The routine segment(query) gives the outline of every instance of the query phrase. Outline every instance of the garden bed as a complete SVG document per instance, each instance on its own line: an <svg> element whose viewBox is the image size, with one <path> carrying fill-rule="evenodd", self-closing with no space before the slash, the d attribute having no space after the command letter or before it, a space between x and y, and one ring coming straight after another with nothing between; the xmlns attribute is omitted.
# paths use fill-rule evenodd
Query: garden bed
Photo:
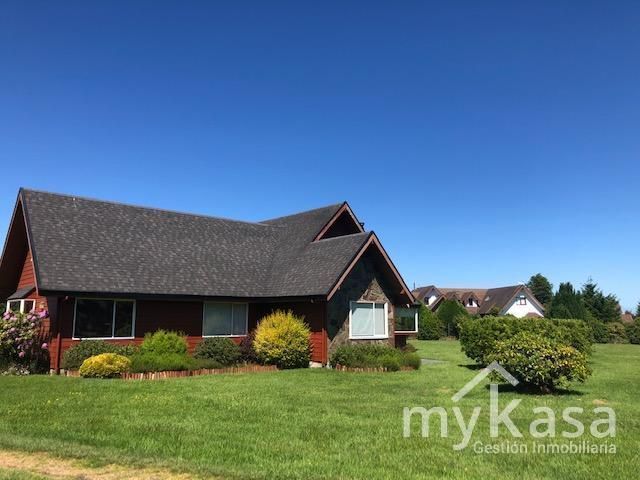
<svg viewBox="0 0 640 480"><path fill-rule="evenodd" d="M273 365L244 365L246 366L227 367L223 368L174 371L147 372L133 373L125 373L121 374L121 378L125 380L158 380L170 378L176 378L198 376L203 375L234 374L260 372L276 371L277 367ZM80 377L79 370L66 370L63 375L70 377Z"/></svg>

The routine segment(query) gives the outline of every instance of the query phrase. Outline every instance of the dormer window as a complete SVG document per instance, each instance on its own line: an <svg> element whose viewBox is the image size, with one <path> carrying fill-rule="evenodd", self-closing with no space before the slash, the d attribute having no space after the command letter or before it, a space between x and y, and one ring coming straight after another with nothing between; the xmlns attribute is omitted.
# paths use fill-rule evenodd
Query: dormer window
<svg viewBox="0 0 640 480"><path fill-rule="evenodd" d="M469 307L473 307L474 306L474 302L473 298L469 298L467 302L467 306Z"/></svg>
<svg viewBox="0 0 640 480"><path fill-rule="evenodd" d="M518 298L518 304L521 305L527 305L527 300L525 295L520 295Z"/></svg>

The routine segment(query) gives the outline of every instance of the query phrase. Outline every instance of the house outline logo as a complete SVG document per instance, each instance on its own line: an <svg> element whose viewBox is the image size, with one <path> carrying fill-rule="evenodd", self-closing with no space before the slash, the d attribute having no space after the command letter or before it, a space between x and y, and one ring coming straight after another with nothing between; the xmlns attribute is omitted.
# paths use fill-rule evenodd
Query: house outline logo
<svg viewBox="0 0 640 480"><path fill-rule="evenodd" d="M458 402L494 371L498 373L513 386L519 385L519 381L505 369L498 362L494 361L486 367L481 370L475 377L468 382L455 394L451 398L453 402ZM497 385L492 383L491 385Z"/></svg>

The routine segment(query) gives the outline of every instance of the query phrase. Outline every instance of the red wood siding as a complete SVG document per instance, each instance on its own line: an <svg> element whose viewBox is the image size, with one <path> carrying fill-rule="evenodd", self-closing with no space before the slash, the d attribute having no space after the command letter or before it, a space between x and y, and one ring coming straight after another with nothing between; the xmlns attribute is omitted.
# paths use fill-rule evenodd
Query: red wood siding
<svg viewBox="0 0 640 480"><path fill-rule="evenodd" d="M115 339L106 341L122 344L140 344L143 340L145 333L163 329L182 332L186 335L190 353L202 339L203 302L144 300L137 300L136 305L135 338L124 340ZM325 328L326 306L325 302L294 302L288 303L249 304L248 315L249 332L255 328L260 318L276 309L292 310L297 315L304 316L312 331L311 339L312 347L312 360L316 362L327 363L326 349L327 345ZM59 309L61 332L61 342L60 359L65 351L80 340L73 340L73 321L75 298L66 297L60 301ZM54 337L50 350L51 368L57 369L58 347ZM231 339L239 344L243 337L235 337Z"/></svg>
<svg viewBox="0 0 640 480"><path fill-rule="evenodd" d="M24 259L21 272L16 289L16 290L30 286L36 286L35 275L32 257L30 250L28 250ZM36 310L44 310L48 309L48 303L46 298L39 295L37 290L34 290L31 294L27 295L26 299L33 299L36 303ZM43 340L49 343L50 339L50 329L51 325L49 317L43 321L42 328L42 334Z"/></svg>

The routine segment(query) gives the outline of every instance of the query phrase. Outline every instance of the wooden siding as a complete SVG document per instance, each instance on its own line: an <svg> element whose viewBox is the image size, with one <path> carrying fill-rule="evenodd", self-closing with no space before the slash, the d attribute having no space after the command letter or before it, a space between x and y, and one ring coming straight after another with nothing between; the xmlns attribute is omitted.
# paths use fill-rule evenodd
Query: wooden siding
<svg viewBox="0 0 640 480"><path fill-rule="evenodd" d="M139 345L143 341L145 333L163 329L182 332L186 335L189 351L193 352L197 344L202 341L203 302L194 301L137 300L136 304L135 339L110 339L105 341L114 343ZM287 303L250 303L248 311L248 331L255 329L259 319L277 309L291 310L297 315L303 316L311 328L312 362L327 363L325 322L326 314L326 302L289 302ZM67 349L81 340L73 340L73 321L75 298L65 297L59 301L59 317L61 329L60 348L60 359ZM52 369L59 369L57 337L51 340L50 356ZM244 337L232 337L233 342L240 343Z"/></svg>

